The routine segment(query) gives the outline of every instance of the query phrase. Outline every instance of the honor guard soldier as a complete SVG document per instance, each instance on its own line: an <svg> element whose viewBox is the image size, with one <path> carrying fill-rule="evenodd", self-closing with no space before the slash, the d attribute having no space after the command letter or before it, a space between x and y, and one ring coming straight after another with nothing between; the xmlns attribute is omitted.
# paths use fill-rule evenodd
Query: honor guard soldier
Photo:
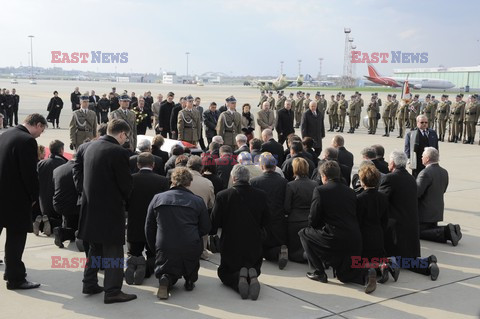
<svg viewBox="0 0 480 319"><path fill-rule="evenodd" d="M187 142L191 144L196 145L198 141L201 136L201 125L200 112L196 109L193 108L193 104L194 98L189 94L186 98L186 107L178 113L178 119L177 126L178 132L178 136L179 140Z"/></svg>
<svg viewBox="0 0 480 319"><path fill-rule="evenodd" d="M340 98L338 105L338 117L339 127L337 131L338 132L343 132L345 124L345 121L347 110L348 105L346 100L345 99L345 95L341 93Z"/></svg>
<svg viewBox="0 0 480 319"><path fill-rule="evenodd" d="M410 126L409 124L410 130L414 130L416 127L416 118L419 114L420 116L420 110L421 104L419 100L418 101L419 96L420 95L416 94L413 99L409 106L409 117L408 115Z"/></svg>
<svg viewBox="0 0 480 319"><path fill-rule="evenodd" d="M367 112L369 125L369 130L368 134L376 134L377 122L377 115L379 111L379 106L377 103L377 97L374 95L372 95L371 100L367 108Z"/></svg>
<svg viewBox="0 0 480 319"><path fill-rule="evenodd" d="M398 108L399 104L398 100L396 100L396 94L393 94L392 97L392 102L390 114L389 123L390 132L393 132L395 128L395 121Z"/></svg>
<svg viewBox="0 0 480 319"><path fill-rule="evenodd" d="M79 99L80 103L80 109L73 111L72 118L70 124L70 149L77 149L87 139L92 139L96 136L97 126L97 122L96 115L94 111L88 109L89 103L89 95L87 91L84 95L81 95Z"/></svg>
<svg viewBox="0 0 480 319"><path fill-rule="evenodd" d="M134 112L129 109L130 97L126 94L121 94L119 100L120 108L113 111L109 114L109 120L116 119L121 119L127 122L130 128L130 131L128 137L130 151L134 152L137 144L137 133L136 116Z"/></svg>
<svg viewBox="0 0 480 319"><path fill-rule="evenodd" d="M461 99L461 95L457 95L456 97L456 101L452 106L450 110L450 120L451 126L450 137L449 142L452 142L457 143L461 138L461 136L460 138L462 126L464 119L464 104L462 100Z"/></svg>
<svg viewBox="0 0 480 319"><path fill-rule="evenodd" d="M241 114L235 111L236 105L236 100L232 95L226 99L227 107L227 111L223 112L219 117L216 129L218 135L222 136L224 141L224 145L228 145L233 149L231 150L236 150L237 147L235 138L237 134L242 134Z"/></svg>
<svg viewBox="0 0 480 319"><path fill-rule="evenodd" d="M295 106L294 110L295 118L295 128L299 128L303 112L304 112L304 106L303 108L304 103L304 99L301 91L297 91L296 95L297 97L297 99L295 101Z"/></svg>
<svg viewBox="0 0 480 319"><path fill-rule="evenodd" d="M331 100L327 110L327 114L329 118L329 123L330 127L328 131L331 132L333 132L336 126L338 102L335 99L335 95L331 95Z"/></svg>
<svg viewBox="0 0 480 319"><path fill-rule="evenodd" d="M284 105L286 98L284 95L284 91L278 91L278 98L276 104L276 110L278 114L278 111L284 108Z"/></svg>
<svg viewBox="0 0 480 319"><path fill-rule="evenodd" d="M446 126L450 110L449 104L447 102L447 96L442 94L441 99L441 100L438 105L437 110L437 114L436 118L437 118L438 131L439 141L445 142L444 141L444 139L446 131Z"/></svg>
<svg viewBox="0 0 480 319"><path fill-rule="evenodd" d="M263 104L263 102L267 101L267 97L264 90L263 91L262 89L261 94L260 100L257 106L261 108Z"/></svg>
<svg viewBox="0 0 480 319"><path fill-rule="evenodd" d="M286 100L289 100L291 103L291 110L293 110L294 112L296 105L296 103L294 98L294 94L292 91L289 95L288 99Z"/></svg>
<svg viewBox="0 0 480 319"><path fill-rule="evenodd" d="M356 128L358 129L360 125L361 119L362 108L364 107L364 101L361 97L361 93L357 92L356 93L359 101L357 109L357 123Z"/></svg>
<svg viewBox="0 0 480 319"><path fill-rule="evenodd" d="M383 137L387 137L389 136L390 128L389 128L391 112L392 112L392 98L391 94L388 94L387 97L387 101L385 104L382 115L383 120L385 128L385 133L383 136Z"/></svg>
<svg viewBox="0 0 480 319"><path fill-rule="evenodd" d="M399 104L396 115L396 117L398 121L398 126L399 134L396 138L403 138L405 134L405 132L406 126L405 128L407 112L409 105L409 99L403 99L403 103Z"/></svg>
<svg viewBox="0 0 480 319"><path fill-rule="evenodd" d="M275 98L273 96L273 91L269 91L268 94L267 100L270 104L270 108L271 110L275 110Z"/></svg>
<svg viewBox="0 0 480 319"><path fill-rule="evenodd" d="M351 98L351 100L349 104L347 114L349 117L350 128L348 132L346 133L354 133L355 128L357 119L356 118L356 108L358 103L356 99L356 95L352 95Z"/></svg>
<svg viewBox="0 0 480 319"><path fill-rule="evenodd" d="M426 115L429 123L430 128L434 129L433 128L433 126L435 119L435 104L432 102L430 94L429 93L426 97L426 104L422 112L422 114Z"/></svg>
<svg viewBox="0 0 480 319"><path fill-rule="evenodd" d="M480 105L478 101L478 96L475 94L470 97L470 100L466 107L465 112L466 137L465 144L474 144L474 140L476 132L476 124L478 120L480 112Z"/></svg>
<svg viewBox="0 0 480 319"><path fill-rule="evenodd" d="M303 102L303 107L302 112L303 112L309 109L309 105L311 101L310 97L310 93L308 92L307 91L306 96ZM292 104L292 109L294 109L293 106L295 104Z"/></svg>
<svg viewBox="0 0 480 319"><path fill-rule="evenodd" d="M320 98L320 103L319 105L321 109L320 109L323 116L324 118L325 116L325 114L327 107L328 104L323 93L322 95L321 93Z"/></svg>

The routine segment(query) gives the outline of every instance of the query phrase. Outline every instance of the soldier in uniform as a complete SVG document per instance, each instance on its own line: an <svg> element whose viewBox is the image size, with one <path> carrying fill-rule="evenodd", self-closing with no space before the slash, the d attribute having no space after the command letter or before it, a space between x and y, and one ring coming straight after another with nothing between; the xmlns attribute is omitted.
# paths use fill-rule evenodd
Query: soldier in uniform
<svg viewBox="0 0 480 319"><path fill-rule="evenodd" d="M130 151L134 152L137 144L137 133L136 116L134 112L129 109L130 97L126 94L122 94L119 99L120 108L113 111L109 114L109 120L116 119L121 119L127 122L130 127L130 130L128 138Z"/></svg>
<svg viewBox="0 0 480 319"><path fill-rule="evenodd" d="M295 116L295 128L299 128L303 112L304 112L304 99L301 91L297 91L296 95L297 97L297 99L295 101L295 106L294 110Z"/></svg>
<svg viewBox="0 0 480 319"><path fill-rule="evenodd" d="M201 127L201 119L200 112L196 109L194 109L193 104L194 98L189 94L186 98L186 107L179 112L177 120L178 139L187 142L191 144L196 145L200 137L202 132Z"/></svg>
<svg viewBox="0 0 480 319"><path fill-rule="evenodd" d="M438 105L436 113L437 113L436 119L437 118L438 131L439 141L445 142L444 141L444 139L446 131L446 126L450 109L446 99L446 95L442 95L441 97L441 101Z"/></svg>
<svg viewBox="0 0 480 319"><path fill-rule="evenodd" d="M262 89L261 94L260 100L257 106L258 107L262 107L263 103L263 102L267 101L267 97L264 90L263 91Z"/></svg>
<svg viewBox="0 0 480 319"><path fill-rule="evenodd" d="M228 145L234 150L238 149L237 148L236 142L235 138L237 134L243 134L242 129L241 119L242 117L240 113L236 112L236 100L232 95L226 99L227 107L227 111L221 113L220 117L219 117L216 129L218 135L222 136L224 141L224 145ZM272 104L267 101L270 105Z"/></svg>
<svg viewBox="0 0 480 319"><path fill-rule="evenodd" d="M476 132L476 124L478 120L480 113L480 105L478 102L478 98L476 94L470 97L470 100L466 107L465 112L466 137L465 144L474 144L474 140Z"/></svg>
<svg viewBox="0 0 480 319"><path fill-rule="evenodd" d="M294 97L294 93L292 91L289 95L288 99L286 100L289 100L291 103L291 110L295 110L296 105Z"/></svg>
<svg viewBox="0 0 480 319"><path fill-rule="evenodd" d="M377 103L377 99L375 95L372 95L371 100L367 108L367 112L369 125L369 129L368 134L373 134L373 136L376 132L377 124L377 114L379 111L379 107Z"/></svg>
<svg viewBox="0 0 480 319"><path fill-rule="evenodd" d="M438 132L437 121L437 110L439 102L435 97L433 94L431 97L431 101L433 104L434 113L433 116L433 122L430 124L432 128L434 128L435 131Z"/></svg>
<svg viewBox="0 0 480 319"><path fill-rule="evenodd" d="M452 106L450 110L450 120L451 126L450 137L449 142L452 142L457 143L460 139L461 141L461 136L462 124L464 120L464 105L462 100L461 99L461 95L457 95L456 97L456 101Z"/></svg>
<svg viewBox="0 0 480 319"><path fill-rule="evenodd" d="M385 128L385 134L382 136L384 137L389 137L390 127L389 127L391 115L392 110L392 106L393 102L392 103L392 98L391 94L388 94L387 97L387 101L385 104L382 115Z"/></svg>
<svg viewBox="0 0 480 319"><path fill-rule="evenodd" d="M358 101L358 104L356 109L357 111L357 118L356 129L358 129L359 128L362 116L362 109L364 106L364 101L361 97L361 93L357 92L356 93Z"/></svg>
<svg viewBox="0 0 480 319"><path fill-rule="evenodd" d="M405 132L406 126L405 128L407 112L409 105L409 99L404 99L402 104L399 103L399 106L397 110L396 117L398 121L398 126L399 134L396 138L403 138L405 134Z"/></svg>
<svg viewBox="0 0 480 319"><path fill-rule="evenodd" d="M303 108L302 112L303 112L309 109L309 104L311 101L310 97L310 93L308 91L305 96L306 96L304 100L303 101ZM292 105L292 110L293 108L293 103Z"/></svg>
<svg viewBox="0 0 480 319"><path fill-rule="evenodd" d="M346 133L354 133L356 125L357 118L356 117L357 112L356 110L358 102L356 98L356 95L352 95L351 98L351 100L348 106L347 114L349 117L350 128L348 132Z"/></svg>
<svg viewBox="0 0 480 319"><path fill-rule="evenodd" d="M392 97L392 102L390 114L389 123L390 132L393 132L395 128L395 121L399 103L396 99L396 94L393 94Z"/></svg>
<svg viewBox="0 0 480 319"><path fill-rule="evenodd" d="M433 128L433 126L435 119L435 106L433 102L432 103L430 94L428 94L425 99L426 104L422 112L422 114L426 115L429 123L430 128L434 129Z"/></svg>
<svg viewBox="0 0 480 319"><path fill-rule="evenodd" d="M276 104L276 110L278 115L278 111L284 108L284 105L286 98L284 95L284 91L278 91L278 98Z"/></svg>
<svg viewBox="0 0 480 319"><path fill-rule="evenodd" d="M420 95L416 94L413 99L409 106L409 114L408 116L409 120L409 124L410 130L414 130L416 127L416 118L419 114L420 116L420 110L421 104L419 100L418 101L419 96Z"/></svg>
<svg viewBox="0 0 480 319"><path fill-rule="evenodd" d="M330 127L328 131L331 132L333 132L336 126L337 113L338 104L336 100L335 99L335 95L331 95L331 100L327 110L327 114L329 118L329 123Z"/></svg>
<svg viewBox="0 0 480 319"><path fill-rule="evenodd" d="M270 105L270 109L273 110L275 110L275 98L273 97L273 93L274 92L270 91L269 90L268 95L267 101L268 101Z"/></svg>
<svg viewBox="0 0 480 319"><path fill-rule="evenodd" d="M324 118L325 116L325 114L328 104L325 98L324 94L321 94L320 98L320 102L321 112L323 116Z"/></svg>
<svg viewBox="0 0 480 319"><path fill-rule="evenodd" d="M345 99L345 95L341 93L340 98L338 105L338 117L339 127L337 131L338 132L343 132L345 124L346 113L347 111L348 105L346 100Z"/></svg>
<svg viewBox="0 0 480 319"><path fill-rule="evenodd" d="M88 109L89 103L89 95L87 91L85 94L80 96L80 109L73 111L72 118L70 124L70 142L71 140L70 148L71 150L76 149L87 139L92 139L96 136L97 126L97 122L96 115L94 111Z"/></svg>
<svg viewBox="0 0 480 319"><path fill-rule="evenodd" d="M465 120L465 115L466 103L463 99L464 95L465 94L461 93L459 94L461 98L459 102L461 105L463 111L462 116L463 119L461 123L460 124L460 135L459 140L461 140L463 136L464 139L466 137L462 135L464 130Z"/></svg>

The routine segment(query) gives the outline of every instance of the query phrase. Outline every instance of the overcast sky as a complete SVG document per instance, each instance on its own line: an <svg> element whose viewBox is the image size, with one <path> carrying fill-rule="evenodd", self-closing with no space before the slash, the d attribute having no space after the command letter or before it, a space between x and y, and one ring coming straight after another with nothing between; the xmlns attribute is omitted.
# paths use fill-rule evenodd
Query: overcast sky
<svg viewBox="0 0 480 319"><path fill-rule="evenodd" d="M7 0L2 3L0 23L1 37L0 66L28 66L30 43L28 35L33 34L34 65L44 67L59 66L63 68L107 72L128 72L144 72L175 71L179 74L186 74L186 51L190 52L189 59L189 74L201 74L208 71L221 72L233 75L277 75L280 71L280 61L284 61L284 73L292 77L298 74L298 59L302 59L301 72L317 76L319 69L319 58L323 58L322 74L341 74L343 69L344 39L343 27L350 27L357 49L363 52L428 52L428 64L377 64L377 70L384 75L393 74L393 68L451 66L471 66L480 64L480 4L476 1L391 1L369 0L345 1L297 0L205 0L197 1L177 0L173 1L127 0L104 1L92 0ZM69 53L97 51L118 53L128 52L128 64L51 64L51 51L60 51ZM367 74L366 64L357 64L356 69L357 75Z"/></svg>

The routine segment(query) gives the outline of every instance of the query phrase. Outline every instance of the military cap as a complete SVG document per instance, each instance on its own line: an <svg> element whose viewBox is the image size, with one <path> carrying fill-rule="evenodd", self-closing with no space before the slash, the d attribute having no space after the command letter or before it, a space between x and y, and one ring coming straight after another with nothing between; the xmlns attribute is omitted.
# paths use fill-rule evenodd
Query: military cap
<svg viewBox="0 0 480 319"><path fill-rule="evenodd" d="M302 92L301 91L297 91L297 94L301 94Z"/></svg>
<svg viewBox="0 0 480 319"><path fill-rule="evenodd" d="M388 93L387 97L391 97L393 95L389 94Z"/></svg>
<svg viewBox="0 0 480 319"><path fill-rule="evenodd" d="M79 99L82 100L87 100L88 101L89 100L89 96L88 93L83 93L85 94L81 95Z"/></svg>
<svg viewBox="0 0 480 319"><path fill-rule="evenodd" d="M310 96L310 93L308 92L305 94L308 96Z"/></svg>
<svg viewBox="0 0 480 319"><path fill-rule="evenodd" d="M321 95L320 91L317 91L315 95L316 96L320 96Z"/></svg>
<svg viewBox="0 0 480 319"><path fill-rule="evenodd" d="M472 95L472 97L473 98L477 99L479 97L477 96L479 95L476 94Z"/></svg>
<svg viewBox="0 0 480 319"><path fill-rule="evenodd" d="M261 93L265 93L265 90L261 90Z"/></svg>
<svg viewBox="0 0 480 319"><path fill-rule="evenodd" d="M464 97L460 94L457 94L456 96L457 98L461 98Z"/></svg>
<svg viewBox="0 0 480 319"><path fill-rule="evenodd" d="M227 98L226 97L226 102L231 102L235 103L237 101L233 95L231 96Z"/></svg>
<svg viewBox="0 0 480 319"><path fill-rule="evenodd" d="M414 98L415 96L415 98L419 98L419 94L415 94Z"/></svg>
<svg viewBox="0 0 480 319"><path fill-rule="evenodd" d="M129 101L131 100L129 96L126 94L122 94L119 99L121 101Z"/></svg>
<svg viewBox="0 0 480 319"><path fill-rule="evenodd" d="M372 96L375 96L375 93L371 93Z"/></svg>
<svg viewBox="0 0 480 319"><path fill-rule="evenodd" d="M431 97L432 99L436 97L434 96L433 94Z"/></svg>
<svg viewBox="0 0 480 319"><path fill-rule="evenodd" d="M342 93L341 96L344 97L345 97L345 94Z"/></svg>
<svg viewBox="0 0 480 319"><path fill-rule="evenodd" d="M447 94L445 94L445 97L448 98L450 96Z"/></svg>
<svg viewBox="0 0 480 319"><path fill-rule="evenodd" d="M444 98L448 97L448 95L444 94L441 96Z"/></svg>
<svg viewBox="0 0 480 319"><path fill-rule="evenodd" d="M184 98L188 101L192 101L195 99L192 97L193 96L189 94L189 95Z"/></svg>
<svg viewBox="0 0 480 319"><path fill-rule="evenodd" d="M58 94L58 91L55 90L53 93L54 94Z"/></svg>
<svg viewBox="0 0 480 319"><path fill-rule="evenodd" d="M357 91L354 93L358 95L360 93Z"/></svg>
<svg viewBox="0 0 480 319"><path fill-rule="evenodd" d="M116 87L112 87L112 90L116 90Z"/></svg>
<svg viewBox="0 0 480 319"><path fill-rule="evenodd" d="M374 93L374 95L378 96L378 93Z"/></svg>
<svg viewBox="0 0 480 319"><path fill-rule="evenodd" d="M427 93L426 98L430 98L431 96L432 95L428 94Z"/></svg>
<svg viewBox="0 0 480 319"><path fill-rule="evenodd" d="M273 94L273 91L269 91L270 94Z"/></svg>
<svg viewBox="0 0 480 319"><path fill-rule="evenodd" d="M359 93L357 94L360 96L363 94Z"/></svg>
<svg viewBox="0 0 480 319"><path fill-rule="evenodd" d="M325 94L321 94L322 97L326 95Z"/></svg>
<svg viewBox="0 0 480 319"><path fill-rule="evenodd" d="M464 95L463 93L462 93L459 94L463 99Z"/></svg>
<svg viewBox="0 0 480 319"><path fill-rule="evenodd" d="M292 91L289 95L289 96L293 96L294 94Z"/></svg>
<svg viewBox="0 0 480 319"><path fill-rule="evenodd" d="M281 90L282 95L284 92L284 90Z"/></svg>
<svg viewBox="0 0 480 319"><path fill-rule="evenodd" d="M394 94L391 96L396 98L396 96L398 95Z"/></svg>

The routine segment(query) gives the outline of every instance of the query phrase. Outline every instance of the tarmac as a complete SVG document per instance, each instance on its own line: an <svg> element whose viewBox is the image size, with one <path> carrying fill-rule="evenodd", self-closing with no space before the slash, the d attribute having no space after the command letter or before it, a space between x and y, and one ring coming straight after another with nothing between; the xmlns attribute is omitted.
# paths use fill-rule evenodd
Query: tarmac
<svg viewBox="0 0 480 319"><path fill-rule="evenodd" d="M363 291L363 287L353 284L344 284L333 278L332 270L326 270L330 282L325 284L309 280L305 275L308 270L308 265L289 262L284 270L279 270L277 264L265 261L262 267L260 295L258 301L242 300L238 294L221 283L216 273L220 260L219 254L214 254L209 261L202 261L196 288L191 292L184 291L182 279L177 283L168 300L161 301L156 298L158 283L155 278L146 279L141 286L123 284L124 292L137 294L138 299L124 304L107 305L103 304L103 294L88 297L81 293L83 268L52 268L52 258L59 256L63 258L84 257L83 253L77 251L74 243L65 242L65 248L60 249L53 244L53 237L28 235L23 261L27 266L28 279L42 284L40 288L27 291L8 291L5 285L0 285L0 318L187 318L429 318L480 318L480 245L480 169L480 149L478 145L466 145L450 143L440 143L440 165L449 171L450 182L445 197L444 223L461 224L463 237L456 248L451 245L421 241L421 254L425 257L435 253L441 273L436 281L431 281L429 277L403 270L397 282L390 279L386 284L377 284L377 290L368 296ZM68 145L68 126L70 111L69 94L76 85L94 87L98 93L108 92L113 83L44 81L35 87L25 84L15 85L21 97L20 118L33 111L46 113L46 106L53 90L62 88L61 96L65 103L60 125L62 129L47 129L38 140L39 144L47 145L53 139L60 139ZM187 93L202 96L204 108L211 99L222 103L224 98L232 94L239 100L237 106L249 101L255 111L259 95L257 90L251 88L220 86L216 87L176 86L162 86L155 84L114 83L120 93L125 86L130 91L134 88L150 89L154 97L160 92L165 96L168 91L174 91L179 96ZM375 136L369 135L363 127L354 134L344 134L346 148L355 155L355 172L361 160L360 151L365 147L375 144L382 144L386 150L386 159L391 151L403 149L404 141L393 134L389 137L380 137L383 133L381 126ZM335 133L328 132L322 144L327 147ZM4 254L5 234L0 239L0 257ZM0 87L11 87L7 80L0 80ZM0 265L0 275L3 275L5 265ZM366 91L363 96L366 101L369 95ZM103 282L100 272L99 283Z"/></svg>

